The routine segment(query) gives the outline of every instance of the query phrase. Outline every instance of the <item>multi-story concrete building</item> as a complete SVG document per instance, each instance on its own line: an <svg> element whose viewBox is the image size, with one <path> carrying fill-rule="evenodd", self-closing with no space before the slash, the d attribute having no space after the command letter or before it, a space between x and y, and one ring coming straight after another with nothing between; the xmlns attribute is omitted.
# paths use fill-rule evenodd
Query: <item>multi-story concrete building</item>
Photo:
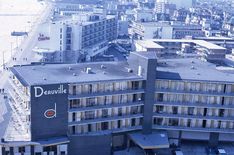
<svg viewBox="0 0 234 155"><path fill-rule="evenodd" d="M230 70L216 67L216 65L193 58L163 59L157 60L154 52L140 52L131 54L127 62L106 62L74 64L63 64L16 66L11 68L12 74L11 82L13 87L10 104L16 109L15 115L19 122L23 116L18 115L19 108L29 111L24 113L27 119L21 123L21 126L27 129L28 137L21 137L18 142L5 139L0 144L3 155L9 154L12 155L19 153L30 154L55 154L84 155L109 154L116 149L129 147L133 143L144 150L165 148L169 148L169 143L180 144L181 141L188 140L209 141L210 146L217 146L220 142L233 142L234 130L234 123L233 119L234 115L233 99L234 87L234 73ZM15 130L20 131L17 127Z"/></svg>
<svg viewBox="0 0 234 155"><path fill-rule="evenodd" d="M197 37L204 37L205 35L203 31L202 32L202 27L198 25L187 24L183 23L171 22L132 22L129 29L129 33L133 38L138 39L180 39L184 38L188 36Z"/></svg>
<svg viewBox="0 0 234 155"><path fill-rule="evenodd" d="M46 61L53 62L76 62L84 60L92 60L92 58L99 54L102 54L107 48L108 43L112 41L117 38L117 17L109 15L106 16L102 14L86 13L81 13L78 15L76 15L71 18L54 21L47 23L42 26L42 29L38 38L39 42L37 46L34 50L37 54L41 56L41 61L48 62Z"/></svg>
<svg viewBox="0 0 234 155"><path fill-rule="evenodd" d="M184 56L197 57L199 57L205 60L213 62L223 62L225 58L225 55L228 53L226 48L223 47L204 40L183 39L151 39L149 40L135 40L133 46L133 50L141 52L142 51L154 51L157 55L159 57L175 57L175 55L180 54Z"/></svg>

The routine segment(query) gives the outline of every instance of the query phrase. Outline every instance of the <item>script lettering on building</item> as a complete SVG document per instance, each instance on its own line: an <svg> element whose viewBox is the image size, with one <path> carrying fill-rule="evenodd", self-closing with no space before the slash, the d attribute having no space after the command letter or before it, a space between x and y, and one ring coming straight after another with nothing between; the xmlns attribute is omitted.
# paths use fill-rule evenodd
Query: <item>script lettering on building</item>
<svg viewBox="0 0 234 155"><path fill-rule="evenodd" d="M43 90L45 89L39 86L36 86L34 87L35 95L36 98L40 97L44 95L46 96L50 95L54 95L65 94L67 93L67 89L66 88L65 90L63 85L61 85L57 88L59 89L53 90Z"/></svg>

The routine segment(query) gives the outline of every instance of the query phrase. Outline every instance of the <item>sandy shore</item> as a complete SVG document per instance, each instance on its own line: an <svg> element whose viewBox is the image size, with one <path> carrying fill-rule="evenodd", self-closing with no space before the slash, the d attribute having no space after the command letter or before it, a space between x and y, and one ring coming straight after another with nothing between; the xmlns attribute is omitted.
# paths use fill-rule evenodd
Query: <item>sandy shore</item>
<svg viewBox="0 0 234 155"><path fill-rule="evenodd" d="M1 41L0 48L0 66L2 66L3 62L3 55L4 57L4 61L5 63L9 60L11 59L11 55L12 55L20 49L18 48L23 41L26 37L13 37L10 35L12 31L25 31L30 33L30 32L34 26L40 15L44 10L46 8L45 3L38 2L37 0L0 0L0 19L1 23L0 28L1 29L0 34L0 43Z"/></svg>

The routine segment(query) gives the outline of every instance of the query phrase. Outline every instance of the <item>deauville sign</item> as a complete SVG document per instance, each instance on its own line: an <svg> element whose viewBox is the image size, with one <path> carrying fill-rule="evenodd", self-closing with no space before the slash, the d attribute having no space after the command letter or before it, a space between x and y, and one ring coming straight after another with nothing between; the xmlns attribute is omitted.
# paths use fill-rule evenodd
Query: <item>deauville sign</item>
<svg viewBox="0 0 234 155"><path fill-rule="evenodd" d="M66 88L65 90L63 85L61 85L57 88L59 89L54 90L56 89L50 90L43 90L45 89L39 86L35 86L34 89L35 97L37 98L42 96L45 95L45 96L52 95L66 94L67 93L67 89Z"/></svg>

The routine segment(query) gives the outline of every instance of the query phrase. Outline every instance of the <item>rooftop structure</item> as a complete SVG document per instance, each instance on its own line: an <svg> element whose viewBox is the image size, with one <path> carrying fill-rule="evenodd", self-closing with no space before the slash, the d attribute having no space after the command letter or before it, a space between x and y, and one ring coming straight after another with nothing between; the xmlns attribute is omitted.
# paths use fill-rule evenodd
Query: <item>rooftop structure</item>
<svg viewBox="0 0 234 155"><path fill-rule="evenodd" d="M225 58L226 52L226 48L204 40L184 39L151 39L147 40L136 40L134 45L136 51L154 51L158 54L166 56L165 54L167 54L167 56L170 56L170 54L177 54L182 52L183 54L188 53L192 53L209 61L223 61Z"/></svg>

